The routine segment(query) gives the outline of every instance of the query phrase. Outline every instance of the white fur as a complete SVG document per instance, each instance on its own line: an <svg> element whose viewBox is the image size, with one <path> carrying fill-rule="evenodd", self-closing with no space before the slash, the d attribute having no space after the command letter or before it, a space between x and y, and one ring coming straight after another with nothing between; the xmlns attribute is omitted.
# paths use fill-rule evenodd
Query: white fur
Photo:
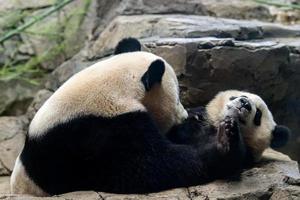
<svg viewBox="0 0 300 200"><path fill-rule="evenodd" d="M226 115L235 115L231 112L236 112L236 115L242 117L246 123L245 125L241 124L241 130L244 137L246 143L251 149L254 156L256 160L259 160L264 150L269 147L272 136L272 132L275 128L276 124L273 118L272 114L264 101L257 95L250 93L241 91L233 90L229 90L222 92L218 93L214 99L207 105L207 111L209 118L216 126L223 120ZM233 96L238 97L243 96L241 95L247 96L250 102L252 108L251 113L244 109L240 111L233 108L239 103L238 99L231 101L228 99ZM253 122L257 107L262 111L261 126L256 126Z"/></svg>
<svg viewBox="0 0 300 200"><path fill-rule="evenodd" d="M29 132L30 137L36 136L57 124L64 122L81 115L92 114L97 116L112 117L123 113L135 111L149 111L153 116L160 128L162 132L165 132L173 125L180 122L187 117L187 113L179 101L178 92L178 84L176 76L173 70L169 64L165 62L166 69L161 84L153 88L150 92L146 92L140 78L145 73L152 62L157 59L163 59L153 54L145 52L132 52L114 56L104 61L99 62L91 66L76 74L60 87L45 103L36 114L30 125Z"/></svg>
<svg viewBox="0 0 300 200"><path fill-rule="evenodd" d="M15 162L14 168L11 177L10 181L11 191L12 194L25 194L37 196L48 196L48 194L46 193L31 180L28 176L19 158L20 157L18 157Z"/></svg>

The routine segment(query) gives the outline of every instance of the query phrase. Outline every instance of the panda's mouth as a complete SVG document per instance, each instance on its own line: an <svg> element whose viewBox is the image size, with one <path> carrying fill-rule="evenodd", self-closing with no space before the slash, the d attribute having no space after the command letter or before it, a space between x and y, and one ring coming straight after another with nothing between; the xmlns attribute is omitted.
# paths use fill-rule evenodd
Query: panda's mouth
<svg viewBox="0 0 300 200"><path fill-rule="evenodd" d="M238 111L238 119L240 123L245 124L246 124L246 122L244 118L249 112L248 109L245 108L241 106L242 107L236 107L236 108Z"/></svg>
<svg viewBox="0 0 300 200"><path fill-rule="evenodd" d="M233 111L235 111L231 113L236 113L235 115L241 124L246 125L247 119L252 110L251 103L248 99L249 98L243 97L237 97L233 100L231 100L229 104L227 104L228 109Z"/></svg>

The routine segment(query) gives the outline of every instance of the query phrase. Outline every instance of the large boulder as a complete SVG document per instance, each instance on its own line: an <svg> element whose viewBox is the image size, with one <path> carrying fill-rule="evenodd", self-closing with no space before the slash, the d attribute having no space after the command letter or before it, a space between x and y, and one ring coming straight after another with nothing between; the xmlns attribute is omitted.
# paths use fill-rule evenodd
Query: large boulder
<svg viewBox="0 0 300 200"><path fill-rule="evenodd" d="M91 59L101 57L110 54L117 43L121 39L125 37L150 38L148 37L164 38L168 37L177 38L197 38L210 36L220 38L232 38L240 40L247 40L282 37L296 37L299 35L300 27L286 26L277 24L254 21L247 21L209 17L205 16L185 15L136 15L134 16L120 16L114 19L100 35L95 42L93 42L91 47L89 50L88 58Z"/></svg>
<svg viewBox="0 0 300 200"><path fill-rule="evenodd" d="M49 90L54 91L73 75L76 73L89 66L98 61L95 60L91 61L84 60L81 52L75 56L71 59L65 62L58 67L49 75L45 84L45 87Z"/></svg>
<svg viewBox="0 0 300 200"><path fill-rule="evenodd" d="M22 116L18 117L0 117L0 171L0 175L9 175L12 171L14 164L15 160L20 152L23 146L24 142L24 136L27 129L28 124L28 120L26 116Z"/></svg>
<svg viewBox="0 0 300 200"><path fill-rule="evenodd" d="M29 121L33 119L34 116L39 109L44 103L44 102L54 93L50 91L45 89L41 89L43 90L38 91L30 105L27 110L27 111L26 115Z"/></svg>
<svg viewBox="0 0 300 200"><path fill-rule="evenodd" d="M12 79L10 80L0 80L0 115L21 115L25 113L36 92L39 90L39 86L35 85L32 84L27 81L21 80Z"/></svg>

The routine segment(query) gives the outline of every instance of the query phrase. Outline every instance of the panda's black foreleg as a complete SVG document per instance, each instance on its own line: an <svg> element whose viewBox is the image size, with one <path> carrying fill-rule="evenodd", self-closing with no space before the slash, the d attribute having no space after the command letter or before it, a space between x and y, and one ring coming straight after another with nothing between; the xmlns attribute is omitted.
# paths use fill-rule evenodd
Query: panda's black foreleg
<svg viewBox="0 0 300 200"><path fill-rule="evenodd" d="M214 127L208 123L207 122L206 112L204 107L197 107L195 108L191 108L187 110L188 112L188 117L184 122L173 127L171 129L166 135L168 139L174 143L179 144L186 144L196 146L202 146L202 147L216 139L212 137L214 137L216 131Z"/></svg>
<svg viewBox="0 0 300 200"><path fill-rule="evenodd" d="M220 124L218 128L216 138L217 136L217 146L220 152L224 153L225 154L235 150L236 149L242 148L243 141L240 134L240 131L238 122L231 117L227 116Z"/></svg>
<svg viewBox="0 0 300 200"><path fill-rule="evenodd" d="M242 168L244 164L246 156L246 147L244 143L243 138L241 134L238 121L235 118L227 116L220 124L217 130L216 139L217 137L217 147L220 153L223 155L221 159L225 162L222 166L222 169L220 169L220 172L226 172L223 174L219 174L222 175L230 175L230 174L235 172ZM218 171L217 168L216 171Z"/></svg>

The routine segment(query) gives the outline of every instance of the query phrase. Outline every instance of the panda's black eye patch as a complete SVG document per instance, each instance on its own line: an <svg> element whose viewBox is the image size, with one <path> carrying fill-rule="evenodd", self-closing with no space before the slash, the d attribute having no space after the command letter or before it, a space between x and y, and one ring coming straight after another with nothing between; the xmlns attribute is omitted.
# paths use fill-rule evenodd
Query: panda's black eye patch
<svg viewBox="0 0 300 200"><path fill-rule="evenodd" d="M249 98L247 96L243 95L240 97Z"/></svg>
<svg viewBox="0 0 300 200"><path fill-rule="evenodd" d="M260 126L261 124L261 120L262 114L261 110L257 108L256 113L254 119L254 123L256 126Z"/></svg>
<svg viewBox="0 0 300 200"><path fill-rule="evenodd" d="M238 97L232 96L228 99L231 101L237 98Z"/></svg>

